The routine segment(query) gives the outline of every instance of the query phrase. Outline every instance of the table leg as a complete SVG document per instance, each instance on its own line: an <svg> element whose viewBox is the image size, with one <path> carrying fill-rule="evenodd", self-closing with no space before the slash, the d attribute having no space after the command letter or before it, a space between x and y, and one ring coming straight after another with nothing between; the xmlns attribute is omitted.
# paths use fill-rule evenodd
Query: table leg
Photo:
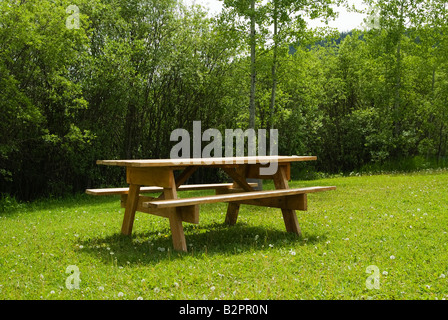
<svg viewBox="0 0 448 320"><path fill-rule="evenodd" d="M170 227L172 236L173 246L176 251L180 251L187 252L187 248L185 236L182 223L182 218L180 213L174 208L169 209L170 210L169 217ZM163 195L164 195L164 199L177 199L177 194L176 185L173 172L171 171L170 183L170 187L165 187Z"/></svg>
<svg viewBox="0 0 448 320"><path fill-rule="evenodd" d="M185 237L181 218L179 217L177 213L173 213L175 214L170 215L169 219L171 232L172 234L173 246L176 251L180 251L187 252L186 240Z"/></svg>
<svg viewBox="0 0 448 320"><path fill-rule="evenodd" d="M132 232L136 209L137 208L138 200L140 189L140 185L132 184L130 184L129 187L128 197L127 198L125 212L121 230L122 234L126 235L130 235Z"/></svg>
<svg viewBox="0 0 448 320"><path fill-rule="evenodd" d="M252 187L248 185L245 179L247 175L247 165L241 165L236 168L235 172L232 172L223 167L224 171L228 173L232 178L234 180L233 185L234 188L242 188L246 191L253 191ZM235 225L237 221L240 205L236 203L230 202L228 205L225 219L225 223L229 225Z"/></svg>
<svg viewBox="0 0 448 320"><path fill-rule="evenodd" d="M300 237L301 233L300 228L296 214L296 211L291 209L281 209L287 233L288 232L292 232L298 234ZM273 177L274 183L276 189L289 189L288 182L286 171L286 166L279 166L277 172Z"/></svg>
<svg viewBox="0 0 448 320"><path fill-rule="evenodd" d="M237 221L240 204L233 203L229 203L228 206L226 215L225 219L225 223L229 225L235 225Z"/></svg>

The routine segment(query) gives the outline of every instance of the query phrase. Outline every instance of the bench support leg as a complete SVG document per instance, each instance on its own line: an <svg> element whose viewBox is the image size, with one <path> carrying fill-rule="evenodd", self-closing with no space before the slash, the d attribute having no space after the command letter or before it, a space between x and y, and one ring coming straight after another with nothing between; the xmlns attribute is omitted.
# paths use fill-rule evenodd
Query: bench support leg
<svg viewBox="0 0 448 320"><path fill-rule="evenodd" d="M301 236L301 231L296 214L296 211L291 209L281 209L286 229L287 232L291 232ZM289 189L288 182L286 172L284 166L279 166L277 172L273 178L276 189Z"/></svg>
<svg viewBox="0 0 448 320"><path fill-rule="evenodd" d="M122 234L126 235L130 235L132 232L136 209L138 204L138 200L140 189L140 185L130 184L129 189L128 195L126 203L125 212L121 230Z"/></svg>

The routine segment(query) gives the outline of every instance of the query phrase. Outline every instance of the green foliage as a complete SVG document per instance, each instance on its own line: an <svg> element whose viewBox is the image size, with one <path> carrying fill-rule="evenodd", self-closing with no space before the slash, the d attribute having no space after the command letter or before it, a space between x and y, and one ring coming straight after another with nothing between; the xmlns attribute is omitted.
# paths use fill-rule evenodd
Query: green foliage
<svg viewBox="0 0 448 320"><path fill-rule="evenodd" d="M1 194L0 197L0 213L5 214L10 214L15 212L23 208L23 204L18 201L13 197L7 194Z"/></svg>
<svg viewBox="0 0 448 320"><path fill-rule="evenodd" d="M125 185L123 169L98 167L95 160L121 158L167 158L173 143L169 140L172 129L183 128L191 131L193 120L202 120L202 129L248 128L252 73L256 73L255 110L256 128L279 129L279 154L314 154L319 160L305 169L306 175L313 176L312 170L328 173L343 173L395 164L401 168L421 166L400 164L418 158L442 167L446 162L448 142L448 44L445 3L439 0L422 1L368 0L371 7L376 9L377 23L369 23L370 29L342 34L307 29L304 16L326 20L335 15L330 3L339 4L344 1L302 1L276 0L256 3L256 59L253 71L249 51L250 1L224 1L225 8L218 16L210 17L199 7L185 7L174 0L110 0L78 1L80 28L66 28L70 1L0 1L0 192L22 199L78 192L90 187ZM192 177L192 182L220 179L214 172Z"/></svg>

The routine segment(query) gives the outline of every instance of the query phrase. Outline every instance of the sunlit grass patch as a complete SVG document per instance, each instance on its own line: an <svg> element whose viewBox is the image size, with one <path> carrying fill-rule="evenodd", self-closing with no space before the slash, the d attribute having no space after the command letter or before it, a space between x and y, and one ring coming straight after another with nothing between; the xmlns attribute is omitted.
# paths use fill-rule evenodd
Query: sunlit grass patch
<svg viewBox="0 0 448 320"><path fill-rule="evenodd" d="M4 212L0 215L0 296L5 299L273 299L448 299L448 174L444 171L428 173L342 177L309 181L291 181L290 186L335 185L336 191L308 195L309 211L297 213L303 236L286 233L280 210L241 205L237 225L230 227L224 224L226 205L221 203L202 205L199 225L184 223L188 253L173 252L168 220L137 212L132 237L119 234L124 211L117 197L97 197L82 195L66 199L45 200L28 204L20 204L19 208ZM79 289L66 289L67 267L73 265L79 267ZM365 271L370 266L377 266L380 288L370 290L366 284L372 274ZM204 190L183 195L188 196L206 194ZM273 188L268 181L264 188Z"/></svg>

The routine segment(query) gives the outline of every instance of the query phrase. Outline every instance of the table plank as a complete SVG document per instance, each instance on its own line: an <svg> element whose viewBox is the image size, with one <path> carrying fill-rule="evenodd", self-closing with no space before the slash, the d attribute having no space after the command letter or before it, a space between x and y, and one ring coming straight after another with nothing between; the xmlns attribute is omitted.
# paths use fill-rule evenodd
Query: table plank
<svg viewBox="0 0 448 320"><path fill-rule="evenodd" d="M220 165L233 164L255 164L275 162L281 163L285 162L308 161L312 161L318 158L315 156L249 156L247 157L231 157L209 158L198 158L176 159L141 159L119 160L97 160L96 164L114 166L137 167L172 167L195 166Z"/></svg>

